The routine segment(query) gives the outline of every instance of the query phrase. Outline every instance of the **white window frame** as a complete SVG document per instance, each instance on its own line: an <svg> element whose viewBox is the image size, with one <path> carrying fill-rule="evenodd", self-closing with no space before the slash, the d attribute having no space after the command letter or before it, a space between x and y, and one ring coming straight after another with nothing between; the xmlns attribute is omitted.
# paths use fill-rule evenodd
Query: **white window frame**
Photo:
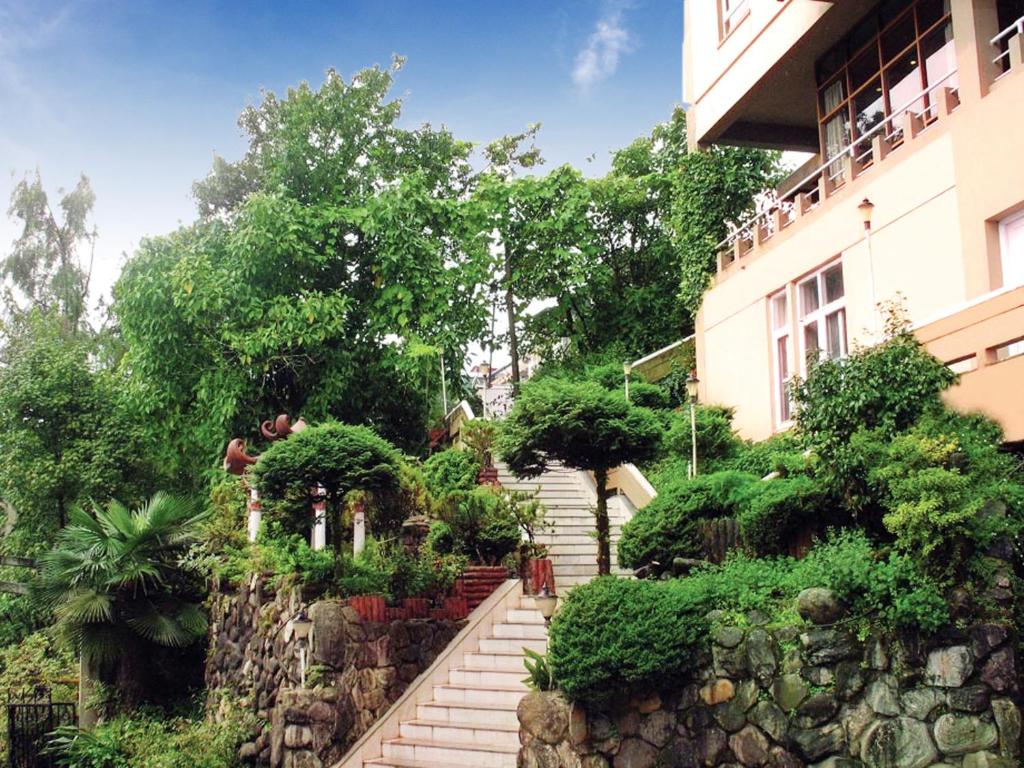
<svg viewBox="0 0 1024 768"><path fill-rule="evenodd" d="M1014 287L1024 284L1024 264L1015 265L1018 278L1011 280L1008 275L1008 266L1010 255L1010 244L1009 231L1012 226L1022 226L1022 232L1020 236L1024 238L1024 210L1007 217L999 222L1000 262L1003 277L1002 284L1004 288Z"/></svg>
<svg viewBox="0 0 1024 768"><path fill-rule="evenodd" d="M749 13L749 0L719 0L719 9L721 21L720 39L724 39L730 35Z"/></svg>
<svg viewBox="0 0 1024 768"><path fill-rule="evenodd" d="M794 372L791 357L792 315L790 311L790 296L788 286L769 296L769 321L771 329L771 342L773 410L777 427L782 430L793 422L793 405L786 386L793 380ZM780 298L784 299L783 316L780 323L776 313L776 301ZM784 377L782 373L782 361L780 357L780 345L785 355L785 370L789 373Z"/></svg>
<svg viewBox="0 0 1024 768"><path fill-rule="evenodd" d="M838 317L840 334L839 339L840 346L838 358L845 358L849 352L846 315L845 275L843 275L844 290L842 296L832 302L824 303L826 297L824 275L837 266L842 270L842 260L836 260L825 265L814 272L794 282L797 306L797 344L799 352L799 368L802 377L806 377L808 354L805 328L816 322L817 338L817 349L821 360L827 356L828 338L827 340L827 317L839 313ZM816 281L819 307L805 312L802 286L811 281Z"/></svg>

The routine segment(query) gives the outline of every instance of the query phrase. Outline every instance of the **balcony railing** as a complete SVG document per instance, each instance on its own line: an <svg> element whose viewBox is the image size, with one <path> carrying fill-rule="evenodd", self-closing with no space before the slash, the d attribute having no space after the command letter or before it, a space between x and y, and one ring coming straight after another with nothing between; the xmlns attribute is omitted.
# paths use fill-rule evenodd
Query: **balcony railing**
<svg viewBox="0 0 1024 768"><path fill-rule="evenodd" d="M1011 42L1015 36L1024 36L1024 15L991 39L990 43L999 53L992 59L992 63L1000 67L1001 71L997 78L1001 77L1010 71L1012 62L1011 49Z"/></svg>
<svg viewBox="0 0 1024 768"><path fill-rule="evenodd" d="M907 141L921 134L942 115L954 111L959 105L959 89L946 85L957 76L959 70L953 69L940 79L908 100L883 120L835 154L781 194L773 195L717 245L719 273L757 246L816 208L830 196L883 160ZM921 109L913 109L915 104L927 102Z"/></svg>

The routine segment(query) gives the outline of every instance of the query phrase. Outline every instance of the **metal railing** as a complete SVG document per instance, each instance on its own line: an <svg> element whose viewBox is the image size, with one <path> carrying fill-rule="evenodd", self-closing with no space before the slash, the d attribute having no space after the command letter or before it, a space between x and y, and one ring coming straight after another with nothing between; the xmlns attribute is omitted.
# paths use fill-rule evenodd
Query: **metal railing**
<svg viewBox="0 0 1024 768"><path fill-rule="evenodd" d="M1008 57L1010 53L1008 44L1004 45L1008 40L1012 34L1024 35L1024 16L1022 16L991 39L990 44L996 47L1000 52L992 61L993 64L1000 64L1004 58ZM1009 70L1009 66L1004 63L1004 74Z"/></svg>
<svg viewBox="0 0 1024 768"><path fill-rule="evenodd" d="M737 241L750 239L755 229L770 220L773 213L813 181L824 175L832 182L844 176L843 160L848 154L854 163L859 163L872 154L873 150L870 146L867 150L858 155L857 148L882 133L886 126L891 126L905 113L910 113L923 120L936 107L934 102L916 112L910 108L915 103L930 96L932 92L938 89L958 74L958 69L954 68L944 76L915 95L881 121L790 187L784 194L779 195L777 205L740 224L735 231L716 245L716 252L720 252L734 245ZM892 129L890 133L882 135L883 140L889 142L902 134L902 127ZM835 167L840 168L835 173L830 170Z"/></svg>

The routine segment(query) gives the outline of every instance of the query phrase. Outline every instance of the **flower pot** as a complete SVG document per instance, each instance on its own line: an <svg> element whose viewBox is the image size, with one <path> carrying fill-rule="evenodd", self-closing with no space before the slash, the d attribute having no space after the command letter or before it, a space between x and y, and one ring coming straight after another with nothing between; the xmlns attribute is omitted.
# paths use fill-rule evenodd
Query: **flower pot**
<svg viewBox="0 0 1024 768"><path fill-rule="evenodd" d="M386 607L386 618L388 622L401 621L407 620L409 617L408 609L401 607Z"/></svg>
<svg viewBox="0 0 1024 768"><path fill-rule="evenodd" d="M448 617L448 613L447 609L442 607L443 608L435 608L431 609L430 618L436 621L445 621Z"/></svg>
<svg viewBox="0 0 1024 768"><path fill-rule="evenodd" d="M545 582L552 593L556 592L553 568L553 561L548 558L532 558L527 562L528 594L538 594L541 590Z"/></svg>
<svg viewBox="0 0 1024 768"><path fill-rule="evenodd" d="M477 484L481 486L492 486L497 487L501 485L498 477L498 471L496 467L490 466L485 466L478 472L477 479Z"/></svg>
<svg viewBox="0 0 1024 768"><path fill-rule="evenodd" d="M503 584L508 577L508 570L503 566L469 565L465 570L462 577L463 584L459 596L466 596L470 610L474 609L488 598L497 588Z"/></svg>
<svg viewBox="0 0 1024 768"><path fill-rule="evenodd" d="M386 605L384 596L374 595L363 595L349 598L349 604L360 616L363 621L383 622L386 621Z"/></svg>
<svg viewBox="0 0 1024 768"><path fill-rule="evenodd" d="M469 613L468 603L466 597L447 597L444 601L444 609L447 613L448 617L452 620L458 621L466 618Z"/></svg>

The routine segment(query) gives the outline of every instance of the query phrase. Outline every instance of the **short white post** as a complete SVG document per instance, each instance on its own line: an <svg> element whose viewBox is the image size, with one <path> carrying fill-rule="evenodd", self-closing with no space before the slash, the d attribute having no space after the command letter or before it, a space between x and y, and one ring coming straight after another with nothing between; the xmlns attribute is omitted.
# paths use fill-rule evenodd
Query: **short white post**
<svg viewBox="0 0 1024 768"><path fill-rule="evenodd" d="M353 523L353 553L356 557L365 549L366 541L366 529L365 510L363 502L359 501L356 505Z"/></svg>
<svg viewBox="0 0 1024 768"><path fill-rule="evenodd" d="M260 528L262 516L262 507L259 495L258 489L254 487L249 487L248 492L248 518L247 523L248 541L255 542L258 536Z"/></svg>
<svg viewBox="0 0 1024 768"><path fill-rule="evenodd" d="M316 494L313 504L314 522L311 534L311 546L313 550L323 550L326 546L326 489L322 486L317 485L315 492Z"/></svg>

